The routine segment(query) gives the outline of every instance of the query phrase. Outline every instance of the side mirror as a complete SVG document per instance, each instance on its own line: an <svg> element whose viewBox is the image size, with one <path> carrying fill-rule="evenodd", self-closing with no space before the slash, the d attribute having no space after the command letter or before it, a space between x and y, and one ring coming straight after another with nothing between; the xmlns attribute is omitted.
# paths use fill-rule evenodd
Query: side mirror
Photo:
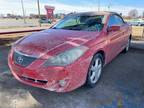
<svg viewBox="0 0 144 108"><path fill-rule="evenodd" d="M121 30L120 29L120 26L110 26L112 27L108 27L108 32L117 31Z"/></svg>

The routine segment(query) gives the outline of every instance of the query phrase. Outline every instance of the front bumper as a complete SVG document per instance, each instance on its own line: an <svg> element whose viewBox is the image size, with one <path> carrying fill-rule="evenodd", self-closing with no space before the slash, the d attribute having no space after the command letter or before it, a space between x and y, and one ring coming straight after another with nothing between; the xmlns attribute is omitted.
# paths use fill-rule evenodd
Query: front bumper
<svg viewBox="0 0 144 108"><path fill-rule="evenodd" d="M12 55L12 51L9 55L8 59L8 63L11 71L15 78L21 82L25 84L40 88L41 88L52 91L59 92L68 92L73 90L79 87L85 83L87 72L88 67L88 63L84 62L80 64L79 61L78 61L74 63L70 66L64 67L48 67L38 66L37 62L35 65L35 62L32 66L24 67L20 66L14 63Z"/></svg>
<svg viewBox="0 0 144 108"><path fill-rule="evenodd" d="M69 86L71 81L71 77L69 76L67 71L63 68L59 67L58 69L58 67L52 70L58 70L54 73L49 71L51 70L49 69L42 69L40 73L40 70L36 70L24 69L24 68L14 64L10 62L9 61L9 66L12 73L16 79L25 84L45 89L52 91L61 92L66 92L70 90ZM50 74L48 73L52 73L52 75Z"/></svg>
<svg viewBox="0 0 144 108"><path fill-rule="evenodd" d="M14 63L13 58L13 51L11 50L8 57L8 64L12 73L16 79L25 84L40 88L41 88L52 91L59 92L68 92L73 90L79 87L85 83L87 74L87 70L89 66L90 60L91 62L90 58L84 57L80 59L82 60L77 61L71 65L70 66L62 67L55 67L57 66L51 67L45 67L41 65L40 64L44 61L38 60L34 61L34 62L32 65L25 67L20 66ZM83 59L86 58L88 59ZM81 62L82 61L84 62Z"/></svg>

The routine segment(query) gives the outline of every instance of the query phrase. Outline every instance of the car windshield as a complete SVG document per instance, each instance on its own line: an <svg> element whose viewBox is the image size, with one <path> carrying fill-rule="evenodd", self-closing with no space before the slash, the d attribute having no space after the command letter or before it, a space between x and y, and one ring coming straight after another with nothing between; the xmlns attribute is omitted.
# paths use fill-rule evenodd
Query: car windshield
<svg viewBox="0 0 144 108"><path fill-rule="evenodd" d="M87 31L101 31L104 25L103 23L104 17L104 15L97 15L93 16L68 16L66 17L58 23L51 28L54 29L59 29L72 30Z"/></svg>

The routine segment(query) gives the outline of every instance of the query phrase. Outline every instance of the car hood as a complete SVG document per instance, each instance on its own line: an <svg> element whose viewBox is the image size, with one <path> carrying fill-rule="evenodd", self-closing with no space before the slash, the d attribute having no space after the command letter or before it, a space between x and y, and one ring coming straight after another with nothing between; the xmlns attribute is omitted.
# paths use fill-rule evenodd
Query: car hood
<svg viewBox="0 0 144 108"><path fill-rule="evenodd" d="M87 42L91 39L98 35L99 34L95 32L81 31L64 30L60 29L49 29L40 32L34 33L19 40L15 43L14 48L16 50L22 53L29 55L36 56L36 57L49 52L53 50L56 50L52 52L56 54L58 53L62 53L61 52L74 47L79 46L86 43Z"/></svg>

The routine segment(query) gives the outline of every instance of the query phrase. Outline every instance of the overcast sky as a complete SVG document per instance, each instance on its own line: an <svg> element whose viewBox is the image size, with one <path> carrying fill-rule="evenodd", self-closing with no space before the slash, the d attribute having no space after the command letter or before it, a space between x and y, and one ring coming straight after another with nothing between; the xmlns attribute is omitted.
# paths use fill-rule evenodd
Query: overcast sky
<svg viewBox="0 0 144 108"><path fill-rule="evenodd" d="M44 7L46 5L48 5L55 6L56 10L55 9L55 13L67 13L76 11L80 12L85 11L97 11L98 4L98 0L40 0L41 13L44 14L46 13ZM102 11L108 10L108 5L110 5L110 11L114 11L125 14L125 15L132 9L137 9L139 11L139 15L140 13L141 15L144 10L144 0L100 0L101 8ZM4 14L11 13L19 15L22 15L21 0L0 0L0 14ZM26 14L29 15L31 13L37 13L37 6L36 1L38 0L23 0L24 2L24 6Z"/></svg>

